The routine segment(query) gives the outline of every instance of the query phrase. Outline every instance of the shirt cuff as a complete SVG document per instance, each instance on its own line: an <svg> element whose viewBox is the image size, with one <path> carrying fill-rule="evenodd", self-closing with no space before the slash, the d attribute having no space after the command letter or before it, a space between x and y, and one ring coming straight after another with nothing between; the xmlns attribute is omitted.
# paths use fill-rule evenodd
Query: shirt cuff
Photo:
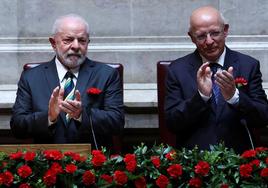
<svg viewBox="0 0 268 188"><path fill-rule="evenodd" d="M79 122L82 122L82 112L80 116L78 117L80 118L75 119L77 118L72 118L75 120Z"/></svg>
<svg viewBox="0 0 268 188"><path fill-rule="evenodd" d="M227 100L228 103L234 105L238 104L239 100L239 91L236 87L236 89L235 93L231 99Z"/></svg>
<svg viewBox="0 0 268 188"><path fill-rule="evenodd" d="M56 123L57 121L57 119L53 121L50 121L49 116L48 118L48 126L52 126L51 125Z"/></svg>
<svg viewBox="0 0 268 188"><path fill-rule="evenodd" d="M206 102L211 98L212 94L209 96L207 96L203 94L198 90L199 93L202 99Z"/></svg>

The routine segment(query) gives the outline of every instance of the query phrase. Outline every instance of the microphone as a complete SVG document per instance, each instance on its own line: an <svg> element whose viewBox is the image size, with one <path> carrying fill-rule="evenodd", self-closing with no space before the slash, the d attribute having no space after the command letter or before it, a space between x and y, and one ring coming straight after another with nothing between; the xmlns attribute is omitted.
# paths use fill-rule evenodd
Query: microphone
<svg viewBox="0 0 268 188"><path fill-rule="evenodd" d="M244 126L246 130L249 137L250 143L253 150L255 149L253 141L252 136L249 129L247 125L247 123L244 119L242 120L241 121L241 122Z"/></svg>
<svg viewBox="0 0 268 188"><path fill-rule="evenodd" d="M94 143L96 149L98 150L98 147L96 138L93 126L92 116L91 112L91 108L89 105L88 110L89 114L88 112L90 126L93 139Z"/></svg>

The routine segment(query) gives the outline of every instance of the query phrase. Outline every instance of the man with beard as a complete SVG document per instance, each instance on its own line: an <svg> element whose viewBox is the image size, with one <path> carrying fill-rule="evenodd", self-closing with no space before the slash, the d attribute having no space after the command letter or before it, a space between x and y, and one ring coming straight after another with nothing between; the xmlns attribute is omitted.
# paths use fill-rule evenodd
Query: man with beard
<svg viewBox="0 0 268 188"><path fill-rule="evenodd" d="M86 21L78 15L71 14L58 18L55 22L53 28L53 34L49 39L50 43L56 54L56 56L50 62L44 63L36 67L23 72L19 81L16 100L13 109L13 113L10 124L13 134L18 138L33 137L35 143L91 143L95 143L99 146L111 147L113 134L118 133L124 124L123 101L123 93L120 81L119 73L114 69L104 64L93 61L86 57L87 49L89 42L89 27Z"/></svg>
<svg viewBox="0 0 268 188"><path fill-rule="evenodd" d="M201 149L209 149L209 145L224 142L227 147L232 148L239 152L253 147L253 138L251 134L251 127L265 126L268 122L268 107L267 98L262 86L262 81L259 61L251 57L229 49L225 44L225 40L228 34L229 25L225 23L224 19L217 9L209 6L205 6L197 9L193 12L190 18L190 26L188 34L197 48L194 52L176 60L169 65L166 81L165 115L169 128L177 133L177 147L185 147L190 149L197 145Z"/></svg>

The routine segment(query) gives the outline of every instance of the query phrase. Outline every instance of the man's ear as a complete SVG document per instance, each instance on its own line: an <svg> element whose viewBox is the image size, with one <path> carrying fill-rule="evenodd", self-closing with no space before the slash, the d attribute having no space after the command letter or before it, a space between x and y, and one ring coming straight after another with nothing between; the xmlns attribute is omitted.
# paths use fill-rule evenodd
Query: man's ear
<svg viewBox="0 0 268 188"><path fill-rule="evenodd" d="M224 28L223 33L224 31L224 36L227 37L229 29L229 24L224 24Z"/></svg>
<svg viewBox="0 0 268 188"><path fill-rule="evenodd" d="M54 38L53 37L49 37L49 41L53 49L56 49L56 42Z"/></svg>
<svg viewBox="0 0 268 188"><path fill-rule="evenodd" d="M188 35L190 37L192 42L195 43L195 42L194 38L190 32L189 30Z"/></svg>

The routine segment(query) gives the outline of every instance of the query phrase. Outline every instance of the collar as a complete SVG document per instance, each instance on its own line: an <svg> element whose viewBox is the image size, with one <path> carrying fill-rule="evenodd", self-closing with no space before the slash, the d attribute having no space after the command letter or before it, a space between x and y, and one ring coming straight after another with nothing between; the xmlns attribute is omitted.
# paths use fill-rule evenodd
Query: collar
<svg viewBox="0 0 268 188"><path fill-rule="evenodd" d="M79 67L72 69L68 70L59 60L56 56L55 61L57 70L58 74L58 75L60 82L62 82L67 71L71 71L74 75L77 80L79 72Z"/></svg>
<svg viewBox="0 0 268 188"><path fill-rule="evenodd" d="M220 57L214 62L217 63L223 67L224 65L224 61L226 53L226 47L224 47L224 50ZM206 62L210 62L200 54L201 58L202 58L202 62L205 63Z"/></svg>

